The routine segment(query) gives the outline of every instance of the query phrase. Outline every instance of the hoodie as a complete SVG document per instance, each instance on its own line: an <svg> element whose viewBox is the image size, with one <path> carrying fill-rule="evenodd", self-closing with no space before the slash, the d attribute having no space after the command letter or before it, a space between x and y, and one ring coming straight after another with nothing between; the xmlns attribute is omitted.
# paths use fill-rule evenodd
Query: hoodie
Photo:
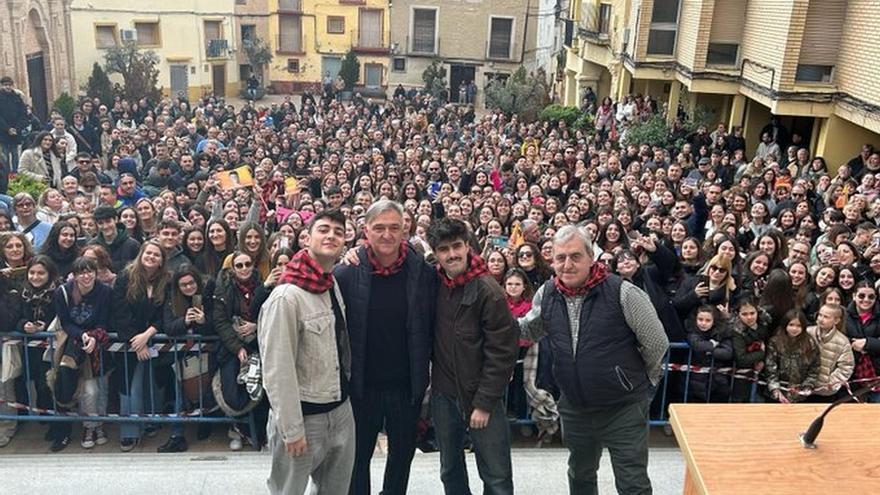
<svg viewBox="0 0 880 495"><path fill-rule="evenodd" d="M101 245L107 249L111 258L113 272L118 274L124 269L127 264L136 258L140 247L140 243L134 239L130 238L126 229L122 224L117 224L117 234L114 240L108 244L105 239L102 233L98 233L97 237L92 240L91 244Z"/></svg>

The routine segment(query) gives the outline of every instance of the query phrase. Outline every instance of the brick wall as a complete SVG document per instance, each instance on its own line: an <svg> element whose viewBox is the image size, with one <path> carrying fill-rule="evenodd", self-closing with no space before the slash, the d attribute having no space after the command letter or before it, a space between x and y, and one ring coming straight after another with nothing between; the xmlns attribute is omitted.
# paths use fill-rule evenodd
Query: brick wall
<svg viewBox="0 0 880 495"><path fill-rule="evenodd" d="M700 26L700 16L703 0L682 0L679 13L679 18L676 54L678 62L687 67L693 70L694 66L696 48Z"/></svg>
<svg viewBox="0 0 880 495"><path fill-rule="evenodd" d="M876 105L880 105L880 4L875 0L849 0L845 25L842 35L840 50L837 66L836 82L840 90Z"/></svg>
<svg viewBox="0 0 880 495"><path fill-rule="evenodd" d="M750 0L747 6L745 26L742 47L742 58L750 60L775 69L775 80L770 73L744 62L743 74L746 78L764 86L769 86L772 79L774 89L783 89L790 88L794 81L794 74L800 49L800 40L806 16L807 0Z"/></svg>

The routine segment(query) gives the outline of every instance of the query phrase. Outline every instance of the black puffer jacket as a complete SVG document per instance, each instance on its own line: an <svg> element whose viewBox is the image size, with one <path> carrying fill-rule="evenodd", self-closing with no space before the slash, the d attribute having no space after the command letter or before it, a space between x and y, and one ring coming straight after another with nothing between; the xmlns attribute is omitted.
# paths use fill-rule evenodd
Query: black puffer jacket
<svg viewBox="0 0 880 495"><path fill-rule="evenodd" d="M143 332L152 326L160 333L162 333L163 311L164 296L162 302L152 299L143 298L135 302L130 302L126 295L129 282L129 275L127 270L123 270L117 277L114 283L112 291L112 303L111 330L116 332L120 340L127 342L134 336Z"/></svg>

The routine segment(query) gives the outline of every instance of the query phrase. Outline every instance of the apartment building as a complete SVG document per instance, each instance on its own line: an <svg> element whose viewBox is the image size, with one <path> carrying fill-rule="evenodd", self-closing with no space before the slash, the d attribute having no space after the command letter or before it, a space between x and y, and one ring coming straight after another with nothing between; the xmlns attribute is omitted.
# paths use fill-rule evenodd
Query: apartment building
<svg viewBox="0 0 880 495"><path fill-rule="evenodd" d="M446 71L450 96L453 101L458 101L460 84L476 81L479 102L484 87L494 78L506 78L522 64L531 69L537 65L538 12L554 15L553 9L548 9L543 0L397 0L391 8L391 70L389 80L391 86L423 86L421 74L435 59L441 61ZM542 60L551 60L552 50L542 50ZM546 45L553 41L553 32L545 32ZM549 23L544 26L550 28L554 23Z"/></svg>
<svg viewBox="0 0 880 495"><path fill-rule="evenodd" d="M13 77L17 88L25 94L39 117L46 117L52 101L64 92L73 93L76 87L73 66L73 42L69 11L69 2L64 0L8 0L0 11L0 75Z"/></svg>
<svg viewBox="0 0 880 495"><path fill-rule="evenodd" d="M238 77L241 87L244 87L252 71L250 64L245 52L245 44L258 39L269 45L270 39L268 8L269 0L235 0L234 13L237 46L241 48L235 52L235 60L238 66ZM268 81L266 73L257 74L262 81Z"/></svg>
<svg viewBox="0 0 880 495"><path fill-rule="evenodd" d="M269 81L274 91L284 93L300 91L309 88L319 88L322 80L327 74L335 78L341 67L342 59L350 49L354 50L362 67L358 86L381 92L388 84L388 68L390 47L389 2L385 0L268 0L270 40L274 55L269 71Z"/></svg>
<svg viewBox="0 0 880 495"><path fill-rule="evenodd" d="M760 129L775 115L793 133L799 134L814 155L823 156L833 168L852 157L863 143L880 144L880 63L880 3L872 0L572 0L569 11L564 98L565 104L577 104L583 91L590 86L601 96L619 97L632 93L650 94L671 107L705 108L715 121L731 125L743 125L748 143L758 143Z"/></svg>
<svg viewBox="0 0 880 495"><path fill-rule="evenodd" d="M127 41L135 41L138 46L156 53L159 57L159 83L165 95L187 94L191 99L212 93L220 96L235 95L239 88L239 66L236 54L240 49L234 5L242 0L154 0L147 2L121 2L114 0L72 0L70 7L74 44L75 75L78 85L86 83L95 62L103 64L106 50Z"/></svg>

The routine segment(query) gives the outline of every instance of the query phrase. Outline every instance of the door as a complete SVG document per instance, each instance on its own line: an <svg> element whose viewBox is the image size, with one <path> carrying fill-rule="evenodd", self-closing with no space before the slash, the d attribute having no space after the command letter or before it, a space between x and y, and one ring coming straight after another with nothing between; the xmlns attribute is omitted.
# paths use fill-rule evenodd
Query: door
<svg viewBox="0 0 880 495"><path fill-rule="evenodd" d="M365 64L365 73L366 87L377 88L381 86L382 80L383 65L379 64Z"/></svg>
<svg viewBox="0 0 880 495"><path fill-rule="evenodd" d="M214 95L217 97L225 97L226 73L226 69L225 65L214 65L212 68L212 82Z"/></svg>
<svg viewBox="0 0 880 495"><path fill-rule="evenodd" d="M42 52L38 52L26 56L28 84L29 90L34 112L41 120L45 120L48 116L48 99L44 58Z"/></svg>
<svg viewBox="0 0 880 495"><path fill-rule="evenodd" d="M331 78L335 79L339 72L341 68L341 57L335 57L323 56L322 59L322 80L328 72Z"/></svg>
<svg viewBox="0 0 880 495"><path fill-rule="evenodd" d="M462 85L474 80L475 74L475 67L462 65L451 65L450 76L450 101L458 103L464 103L464 101L460 101L459 95L460 97L459 91Z"/></svg>
<svg viewBox="0 0 880 495"><path fill-rule="evenodd" d="M170 83L172 96L176 96L182 93L185 97L188 93L188 65L170 65Z"/></svg>

